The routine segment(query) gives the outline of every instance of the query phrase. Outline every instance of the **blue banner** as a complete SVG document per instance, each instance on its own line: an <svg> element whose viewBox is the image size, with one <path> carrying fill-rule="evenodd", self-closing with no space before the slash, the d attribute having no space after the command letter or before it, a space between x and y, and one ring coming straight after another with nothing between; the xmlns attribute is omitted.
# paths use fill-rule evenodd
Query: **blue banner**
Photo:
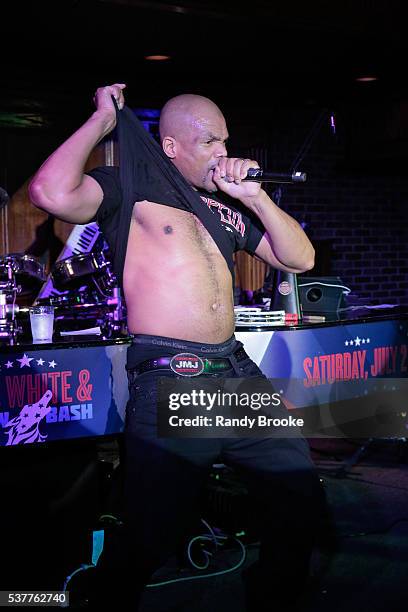
<svg viewBox="0 0 408 612"><path fill-rule="evenodd" d="M51 346L37 350L26 350L0 353L0 446L7 446L119 433L123 427L123 413L127 398L127 387L125 365L127 344L91 347L65 348L55 348Z"/></svg>
<svg viewBox="0 0 408 612"><path fill-rule="evenodd" d="M395 319L360 323L336 324L328 326L295 330L287 329L280 331L241 332L236 334L237 338L243 342L246 351L259 366L264 374L269 378L286 380L285 396L297 407L326 403L353 398L366 393L377 391L374 382L387 386L386 378L392 380L392 386L399 379L406 378L408 374L408 321L404 319ZM293 381L292 390L286 387Z"/></svg>

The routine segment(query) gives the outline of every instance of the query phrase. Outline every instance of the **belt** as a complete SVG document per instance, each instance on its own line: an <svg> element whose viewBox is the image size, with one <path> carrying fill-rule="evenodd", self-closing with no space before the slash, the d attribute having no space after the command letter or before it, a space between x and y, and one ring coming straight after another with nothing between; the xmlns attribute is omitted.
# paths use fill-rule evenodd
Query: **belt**
<svg viewBox="0 0 408 612"><path fill-rule="evenodd" d="M152 359L148 359L129 369L134 373L140 374L155 370L175 370L169 365L175 356L166 357L168 356ZM224 371L232 368L233 366L230 357L224 357L220 358L200 358L203 364L203 368L202 373L215 373ZM233 354L235 361L239 362L249 358L244 349L240 346Z"/></svg>

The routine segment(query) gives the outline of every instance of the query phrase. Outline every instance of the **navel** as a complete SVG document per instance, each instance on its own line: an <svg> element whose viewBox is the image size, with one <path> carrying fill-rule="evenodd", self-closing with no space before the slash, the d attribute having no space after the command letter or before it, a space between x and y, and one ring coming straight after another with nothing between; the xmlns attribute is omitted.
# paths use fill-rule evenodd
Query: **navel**
<svg viewBox="0 0 408 612"><path fill-rule="evenodd" d="M165 234L169 234L173 233L173 229L170 225L166 225L164 228L164 232Z"/></svg>

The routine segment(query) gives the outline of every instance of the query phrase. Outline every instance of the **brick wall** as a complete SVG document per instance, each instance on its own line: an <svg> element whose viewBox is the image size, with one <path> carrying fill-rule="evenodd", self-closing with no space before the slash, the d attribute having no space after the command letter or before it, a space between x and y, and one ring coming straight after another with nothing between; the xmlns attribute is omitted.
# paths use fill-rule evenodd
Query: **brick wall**
<svg viewBox="0 0 408 612"><path fill-rule="evenodd" d="M310 272L309 276L338 275L353 293L373 304L385 303L396 304L408 304L408 178L401 169L397 174L391 171L394 166L392 159L383 164L381 157L371 164L364 157L364 143L359 143L363 152L357 160L349 144L358 145L345 116L336 117L336 136L331 132L329 114L313 108L301 109L270 110L269 116L239 119L233 116L229 126L232 137L230 149L241 155L252 156L273 171L288 171L297 155L303 150L305 156L296 168L307 173L307 182L302 184L283 186L280 202L281 207L305 225L305 229L317 249L316 268ZM272 193L276 186L268 185L268 190ZM365 153L369 157L368 148Z"/></svg>

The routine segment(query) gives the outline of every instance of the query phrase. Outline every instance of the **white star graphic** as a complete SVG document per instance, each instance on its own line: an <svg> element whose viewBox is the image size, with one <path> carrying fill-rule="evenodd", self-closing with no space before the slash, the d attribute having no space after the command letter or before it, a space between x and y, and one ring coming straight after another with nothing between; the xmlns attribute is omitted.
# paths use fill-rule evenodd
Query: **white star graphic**
<svg viewBox="0 0 408 612"><path fill-rule="evenodd" d="M347 341L345 341L345 346L348 346L349 344L349 342Z"/></svg>
<svg viewBox="0 0 408 612"><path fill-rule="evenodd" d="M5 364L8 369L12 367L13 366L13 362L9 361L7 361L6 364Z"/></svg>
<svg viewBox="0 0 408 612"><path fill-rule="evenodd" d="M361 340L358 336L356 337L354 342L355 346L359 346L361 342Z"/></svg>
<svg viewBox="0 0 408 612"><path fill-rule="evenodd" d="M29 358L24 352L23 358L19 359L16 360L20 362L20 368L23 368L24 366L31 367L30 362L35 358Z"/></svg>
<svg viewBox="0 0 408 612"><path fill-rule="evenodd" d="M45 362L41 357L40 359L38 359L36 360L38 365L42 366Z"/></svg>
<svg viewBox="0 0 408 612"><path fill-rule="evenodd" d="M351 341L349 343L352 347L354 343L353 344L353 340L349 340Z"/></svg>
<svg viewBox="0 0 408 612"><path fill-rule="evenodd" d="M363 345L364 343L365 345L366 341L363 337L362 342Z"/></svg>
<svg viewBox="0 0 408 612"><path fill-rule="evenodd" d="M366 343L370 343L370 338L367 338L366 341Z"/></svg>
<svg viewBox="0 0 408 612"><path fill-rule="evenodd" d="M49 363L49 367L54 368L56 368L54 367L58 364L53 360L50 362Z"/></svg>

